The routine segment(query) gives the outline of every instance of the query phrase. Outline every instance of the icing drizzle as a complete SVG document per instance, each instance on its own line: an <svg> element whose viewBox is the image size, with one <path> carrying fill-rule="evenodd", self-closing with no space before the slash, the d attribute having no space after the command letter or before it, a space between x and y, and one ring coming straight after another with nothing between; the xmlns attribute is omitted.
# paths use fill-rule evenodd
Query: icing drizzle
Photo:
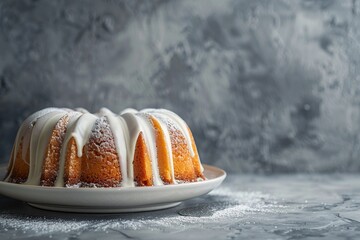
<svg viewBox="0 0 360 240"><path fill-rule="evenodd" d="M54 185L60 187L64 186L64 181L63 177L65 169L65 161L68 142L74 137L77 148L77 154L80 158L83 153L83 148L88 141L92 130L97 119L104 116L108 121L113 135L119 162L122 179L120 186L125 187L131 187L135 186L134 179L133 161L137 139L140 133L143 134L151 161L152 167L153 185L163 185L159 172L157 155L155 131L150 120L150 116L157 119L164 134L167 151L169 155L171 174L174 184L177 184L174 174L173 161L169 129L170 125L180 131L185 138L192 158L195 154L191 141L189 130L185 122L177 115L169 110L161 109L146 109L139 111L132 109L126 109L118 115L105 108L100 109L99 113L93 114L84 109L80 108L74 110L62 108L48 108L35 113L26 119L21 126L16 137L13 153L8 167L9 171L5 181L9 181L15 164L16 154L19 150L22 141L22 160L24 160L28 149L30 149L29 174L27 180L24 184L35 185L39 185L43 163L48 143L54 128L59 119L66 115L69 115L69 120L67 124L67 128L60 153L58 176Z"/></svg>

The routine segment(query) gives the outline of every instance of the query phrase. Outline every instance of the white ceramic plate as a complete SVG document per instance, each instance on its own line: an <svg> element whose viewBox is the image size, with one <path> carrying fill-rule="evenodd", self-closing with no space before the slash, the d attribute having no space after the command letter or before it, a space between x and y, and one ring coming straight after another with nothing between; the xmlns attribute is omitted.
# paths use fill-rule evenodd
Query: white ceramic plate
<svg viewBox="0 0 360 240"><path fill-rule="evenodd" d="M106 213L131 212L148 211L162 209L177 206L182 201L203 195L218 187L226 177L226 172L214 166L204 165L204 174L207 180L199 182L187 183L172 185L144 187L103 188L74 188L34 186L10 183L0 181L0 194L19 200L26 202L35 207L48 210L71 212Z"/></svg>

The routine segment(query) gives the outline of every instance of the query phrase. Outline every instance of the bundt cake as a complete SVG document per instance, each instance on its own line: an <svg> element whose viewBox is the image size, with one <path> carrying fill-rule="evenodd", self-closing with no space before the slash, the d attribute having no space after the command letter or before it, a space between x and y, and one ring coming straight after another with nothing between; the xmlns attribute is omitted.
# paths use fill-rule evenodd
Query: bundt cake
<svg viewBox="0 0 360 240"><path fill-rule="evenodd" d="M126 109L119 115L115 114L106 108L102 108L99 113L93 114L82 108L74 110L62 108L47 108L33 114L25 120L18 131L11 155L7 174L4 181L32 185L64 187L118 187L151 186L174 184L204 180L203 170L192 134L186 123L177 115L169 110L161 109L146 109L139 111L132 109Z"/></svg>

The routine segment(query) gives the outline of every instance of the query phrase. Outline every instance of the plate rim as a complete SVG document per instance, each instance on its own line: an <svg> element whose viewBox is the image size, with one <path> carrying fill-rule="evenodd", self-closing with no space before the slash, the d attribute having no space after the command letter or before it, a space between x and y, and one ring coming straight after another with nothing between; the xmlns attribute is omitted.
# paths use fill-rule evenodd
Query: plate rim
<svg viewBox="0 0 360 240"><path fill-rule="evenodd" d="M157 210L168 208L172 206L176 206L183 201L204 195L215 189L223 182L227 175L225 171L217 167L205 164L203 164L204 168L204 174L208 179L203 181L177 184L143 187L124 187L102 188L78 188L56 187L49 187L19 184L0 181L0 195L25 202L34 207L49 210L66 212L103 213L138 212ZM107 193L107 198L101 198ZM81 198L86 199L86 202Z"/></svg>

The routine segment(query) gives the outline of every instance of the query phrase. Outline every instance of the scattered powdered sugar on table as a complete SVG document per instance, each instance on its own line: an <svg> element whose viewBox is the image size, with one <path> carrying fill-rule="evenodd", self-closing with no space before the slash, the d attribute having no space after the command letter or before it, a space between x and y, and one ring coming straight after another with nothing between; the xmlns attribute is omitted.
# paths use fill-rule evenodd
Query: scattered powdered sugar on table
<svg viewBox="0 0 360 240"><path fill-rule="evenodd" d="M24 232L29 232L27 231L35 232L39 234L57 232L68 232L80 229L88 226L92 223L89 221L81 221L71 220L53 219L41 218L25 217L27 218L14 217L10 215L0 215L0 225L4 232L5 231L16 230L20 230Z"/></svg>
<svg viewBox="0 0 360 240"><path fill-rule="evenodd" d="M170 210L169 214L161 214L161 212L145 213L143 216L138 214L132 218L130 214L124 215L111 215L102 219L94 215L86 215L84 220L80 218L68 219L54 217L50 218L44 217L29 217L13 216L9 213L5 214L0 214L0 227L4 231L21 231L25 233L31 232L36 235L46 234L60 232L78 232L91 230L96 231L137 230L145 228L149 230L160 230L185 229L189 227L217 224L220 222L225 223L232 221L236 218L240 219L247 215L272 212L281 212L284 208L275 201L270 195L259 192L247 192L235 191L230 188L220 188L205 196L206 202L202 199L194 200L190 200L196 202L192 205L188 203L181 205L177 208ZM69 217L70 213L65 216Z"/></svg>
<svg viewBox="0 0 360 240"><path fill-rule="evenodd" d="M172 228L183 229L190 227L202 226L204 225L211 226L211 224L227 223L237 218L239 219L247 215L259 213L281 213L285 207L272 200L269 195L258 192L234 192L229 189L224 188L215 191L208 195L223 199L221 198L227 199L227 201L214 203L213 211L210 211L210 215L201 216L197 216L197 208L201 210L203 205L208 206L206 209L211 209L212 203L200 204L188 208L192 208L193 215L178 215L158 218L137 220L117 221L110 222L105 226L100 229L129 229L136 230L141 229L144 227L155 230ZM185 209L181 209L180 212Z"/></svg>
<svg viewBox="0 0 360 240"><path fill-rule="evenodd" d="M249 239L284 239L315 238L332 239L337 236L342 239L360 239L358 231L360 215L359 204L360 189L359 184L359 176L338 176L334 175L296 176L272 176L268 177L258 176L229 176L221 187L206 195L186 201L177 207L160 211L124 214L77 214L46 211L36 209L11 199L0 197L0 239L57 239L71 239L75 240L88 239L166 239L179 240L191 235L191 239L236 239L240 238Z"/></svg>

